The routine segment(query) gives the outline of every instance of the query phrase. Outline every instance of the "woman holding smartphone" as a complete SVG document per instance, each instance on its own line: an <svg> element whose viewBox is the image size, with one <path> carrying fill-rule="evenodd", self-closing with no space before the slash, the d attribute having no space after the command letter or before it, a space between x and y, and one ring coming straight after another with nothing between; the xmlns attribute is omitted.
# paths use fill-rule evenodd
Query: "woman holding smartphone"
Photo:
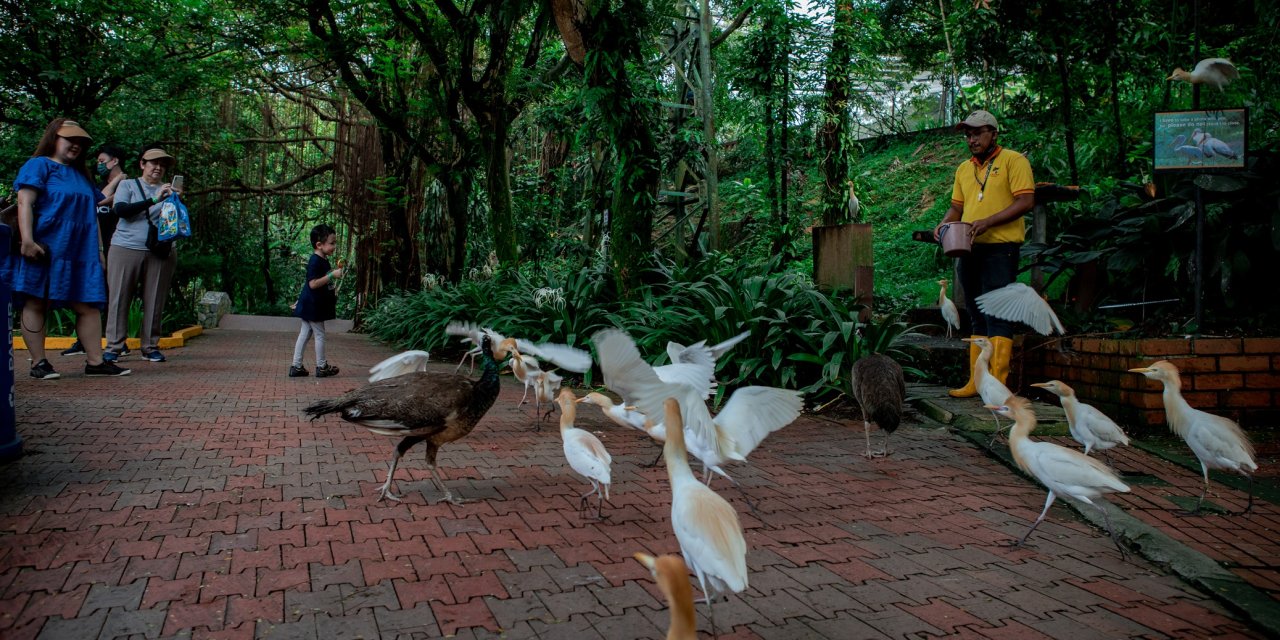
<svg viewBox="0 0 1280 640"><path fill-rule="evenodd" d="M167 359L158 347L161 332L161 321L169 287L176 265L176 254L171 243L167 247L148 249L147 242L149 228L158 220L163 201L172 193L182 193L181 184L165 182L165 174L177 160L159 147L148 147L140 157L140 177L123 181L116 189L114 211L120 220L112 237L107 262L107 280L110 299L108 307L106 360L115 362L125 350L130 304L141 288L143 315L140 337L142 357L151 362L163 362Z"/></svg>

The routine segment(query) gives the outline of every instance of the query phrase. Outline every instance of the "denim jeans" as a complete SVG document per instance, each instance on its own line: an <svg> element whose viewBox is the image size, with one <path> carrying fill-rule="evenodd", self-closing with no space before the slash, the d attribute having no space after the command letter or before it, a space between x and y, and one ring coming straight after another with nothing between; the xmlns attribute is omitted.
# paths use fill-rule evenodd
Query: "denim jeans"
<svg viewBox="0 0 1280 640"><path fill-rule="evenodd" d="M1021 243L974 243L970 256L959 258L958 271L971 321L973 335L1012 337L1012 322L979 313L976 298L981 295L1000 288L1014 282L1017 274L1021 247Z"/></svg>

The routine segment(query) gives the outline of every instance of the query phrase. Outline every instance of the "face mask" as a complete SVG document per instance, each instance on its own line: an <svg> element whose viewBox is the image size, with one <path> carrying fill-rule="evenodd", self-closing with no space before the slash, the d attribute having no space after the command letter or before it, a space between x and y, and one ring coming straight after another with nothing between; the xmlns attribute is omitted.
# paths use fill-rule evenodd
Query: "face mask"
<svg viewBox="0 0 1280 640"><path fill-rule="evenodd" d="M102 176L106 176L110 171L110 170L105 163L98 163L96 169L98 175Z"/></svg>

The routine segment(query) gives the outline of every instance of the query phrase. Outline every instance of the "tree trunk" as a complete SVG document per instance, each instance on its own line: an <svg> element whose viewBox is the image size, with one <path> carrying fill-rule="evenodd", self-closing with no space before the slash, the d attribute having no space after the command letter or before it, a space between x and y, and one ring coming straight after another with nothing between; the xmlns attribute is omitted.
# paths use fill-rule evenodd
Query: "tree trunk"
<svg viewBox="0 0 1280 640"><path fill-rule="evenodd" d="M710 233L709 247L711 251L719 251L721 241L721 231L718 192L718 155L715 122L713 93L714 79L711 56L711 20L709 0L701 0L700 7L699 51L700 109L704 127L704 145L706 164L705 185L705 205L708 209Z"/></svg>
<svg viewBox="0 0 1280 640"><path fill-rule="evenodd" d="M1061 85L1061 100L1060 105L1062 113L1064 128L1064 140L1066 147L1069 168L1071 176L1071 184L1079 184L1079 176L1075 148L1075 137L1072 118L1072 96L1068 63L1068 53L1066 37L1060 33L1056 39L1057 43L1056 62Z"/></svg>
<svg viewBox="0 0 1280 640"><path fill-rule="evenodd" d="M850 94L849 85L854 19L852 0L837 0L836 5L831 51L828 60L827 78L824 93L823 119L818 138L818 150L822 157L821 167L824 177L822 199L823 225L832 226L848 221L844 183L847 179L849 165L848 152L845 145L849 124L848 105Z"/></svg>
<svg viewBox="0 0 1280 640"><path fill-rule="evenodd" d="M486 145L488 149L486 164L486 183L489 202L491 232L496 253L500 264L514 264L518 259L510 181L510 168L508 146L510 124L503 114L504 109L498 109L490 115L487 128ZM451 204L450 212L452 218L453 212Z"/></svg>
<svg viewBox="0 0 1280 640"><path fill-rule="evenodd" d="M465 266L469 205L472 189L471 182L464 173L454 172L447 172L439 177L444 187L447 212L452 228L452 239L448 273L449 281L456 284L461 280Z"/></svg>
<svg viewBox="0 0 1280 640"><path fill-rule="evenodd" d="M384 208L387 233L382 234L381 251L378 262L379 275L383 289L390 288L406 290L420 285L419 263L416 258L406 205L406 198L400 197L411 182L412 158L401 152L398 138L387 129L379 127L379 133L389 184L396 190L380 203Z"/></svg>
<svg viewBox="0 0 1280 640"><path fill-rule="evenodd" d="M784 30L785 35L783 72L781 110L779 121L780 141L778 156L782 159L779 202L778 228L774 244L774 255L780 256L784 265L792 259L788 248L792 239L792 231L790 227L789 204L789 188L791 168L789 142L790 90L791 72L789 63L791 51L790 26L789 22Z"/></svg>

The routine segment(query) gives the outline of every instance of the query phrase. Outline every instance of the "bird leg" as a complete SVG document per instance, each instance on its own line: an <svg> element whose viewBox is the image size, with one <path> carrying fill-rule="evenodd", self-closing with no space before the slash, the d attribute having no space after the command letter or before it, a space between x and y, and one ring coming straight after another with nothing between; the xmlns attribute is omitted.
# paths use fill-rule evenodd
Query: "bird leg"
<svg viewBox="0 0 1280 640"><path fill-rule="evenodd" d="M398 450L390 462L386 480L379 490L379 501L388 498L397 502L402 501L402 496L395 494L392 490L394 473L396 469L401 456Z"/></svg>
<svg viewBox="0 0 1280 640"><path fill-rule="evenodd" d="M1203 501L1207 494L1209 486L1209 476L1207 466L1201 462L1204 480L1204 487L1200 496L1194 509L1189 511L1183 509L1175 513L1180 516L1197 516L1201 514Z"/></svg>
<svg viewBox="0 0 1280 640"><path fill-rule="evenodd" d="M1055 494L1051 489L1048 494L1044 508L1039 516L1029 529L1013 546L1022 546L1030 535L1044 519L1050 507L1056 498Z"/></svg>
<svg viewBox="0 0 1280 640"><path fill-rule="evenodd" d="M707 589L704 574L701 569L697 569L696 574L699 584L699 586L703 593L701 601L707 604L708 612L708 616L710 620L712 629L712 637L714 638L718 636L716 629L713 606L711 593Z"/></svg>
<svg viewBox="0 0 1280 640"><path fill-rule="evenodd" d="M994 421L995 419L996 426L992 437L988 443L988 447L993 447L1000 439L1003 429L1000 424L1000 422L996 413L991 411Z"/></svg>
<svg viewBox="0 0 1280 640"><path fill-rule="evenodd" d="M589 496L595 494L599 494L602 500L603 495L600 491L599 485L594 481L592 481L592 490L580 496L579 513L580 517L589 506ZM598 515L598 519L602 519Z"/></svg>
<svg viewBox="0 0 1280 640"><path fill-rule="evenodd" d="M662 458L664 453L662 448L660 448L658 453L654 460L648 464L644 466L647 468L651 468L655 467Z"/></svg>
<svg viewBox="0 0 1280 640"><path fill-rule="evenodd" d="M432 464L428 464L428 468L431 474L435 486L443 493L443 497L434 501L433 504L446 501L456 506L464 505L466 501L459 497L455 497L451 491L445 486L438 474L436 465Z"/></svg>
<svg viewBox="0 0 1280 640"><path fill-rule="evenodd" d="M1119 538L1114 528L1110 522L1108 514L1101 501L1096 505L1103 517L1107 530L1120 553L1121 553L1122 559L1127 559L1127 553L1123 547Z"/></svg>
<svg viewBox="0 0 1280 640"><path fill-rule="evenodd" d="M1253 501L1253 484L1254 480L1252 476L1250 475L1245 477L1247 477L1249 481L1248 488L1248 502L1246 508L1238 514L1231 514L1234 515L1243 515L1248 514L1252 511Z"/></svg>

